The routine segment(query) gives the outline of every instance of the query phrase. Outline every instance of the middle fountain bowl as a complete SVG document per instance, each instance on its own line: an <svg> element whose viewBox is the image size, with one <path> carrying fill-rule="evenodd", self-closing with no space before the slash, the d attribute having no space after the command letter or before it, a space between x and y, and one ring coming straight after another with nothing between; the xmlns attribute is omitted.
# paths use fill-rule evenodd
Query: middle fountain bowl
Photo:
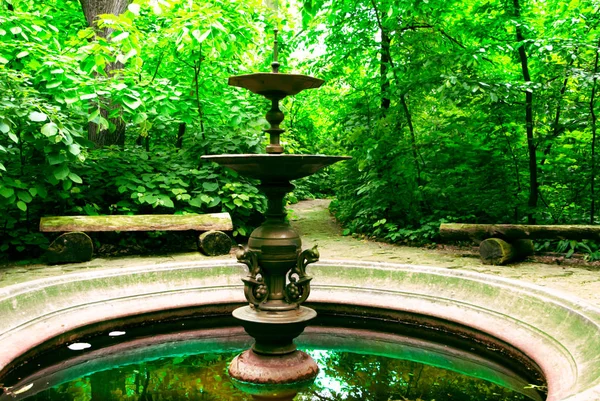
<svg viewBox="0 0 600 401"><path fill-rule="evenodd" d="M302 333L309 322L317 316L315 310L300 305L309 297L311 277L307 274L306 266L319 260L319 254L316 246L311 249L303 250L300 236L287 221L283 198L295 187L289 181L312 175L319 170L336 162L351 158L346 156L302 155L284 154L279 135L286 131L278 126L284 119L284 114L279 108L279 102L287 96L294 95L306 89L318 88L325 82L313 77L295 74L279 74L279 64L277 60L277 31L275 31L272 72L230 77L228 85L241 87L263 96L271 101L271 108L265 115L270 127L264 131L271 137L264 154L205 155L201 159L214 162L234 170L244 176L260 180L259 189L266 195L268 203L265 222L251 233L247 247L240 247L236 254L238 261L248 266L248 276L242 279L244 283L244 293L249 305L236 309L232 315L240 321L246 332L255 339L252 348L237 356L230 364L229 373L237 387L259 399L291 400L298 391L312 383L318 374L319 368L309 355L296 349L294 339Z"/></svg>

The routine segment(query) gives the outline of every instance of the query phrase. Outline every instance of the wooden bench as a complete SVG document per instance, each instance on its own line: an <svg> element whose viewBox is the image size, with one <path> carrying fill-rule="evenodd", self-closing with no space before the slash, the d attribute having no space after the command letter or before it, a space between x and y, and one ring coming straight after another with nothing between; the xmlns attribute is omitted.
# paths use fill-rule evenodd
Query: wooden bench
<svg viewBox="0 0 600 401"><path fill-rule="evenodd" d="M473 224L447 223L440 226L440 235L443 240L463 241L468 240L479 242L479 252L483 263L501 265L532 255L534 250L532 239L558 239L579 240L588 239L600 241L600 226L590 225L525 225L503 224L494 225L490 224Z"/></svg>
<svg viewBox="0 0 600 401"><path fill-rule="evenodd" d="M194 231L203 232L199 238L199 249L210 256L227 254L231 247L231 239L221 231L233 231L232 219L228 213L216 213L199 215L195 214L179 215L114 215L92 216L58 216L41 218L39 228L40 232L65 232L51 244L45 256L46 262L50 264L80 262L91 260L93 252L92 239L84 232L135 231Z"/></svg>

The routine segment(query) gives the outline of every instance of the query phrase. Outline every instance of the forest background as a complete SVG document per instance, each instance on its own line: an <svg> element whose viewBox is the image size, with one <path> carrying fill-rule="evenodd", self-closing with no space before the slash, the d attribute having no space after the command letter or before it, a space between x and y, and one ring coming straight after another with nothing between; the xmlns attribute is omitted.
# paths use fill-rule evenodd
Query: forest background
<svg viewBox="0 0 600 401"><path fill-rule="evenodd" d="M79 0L0 0L0 250L5 258L32 258L48 246L50 238L38 232L39 217L51 215L231 212L234 219L236 238L243 239L259 221L266 202L253 181L199 159L203 154L260 153L264 147L266 100L227 85L228 76L269 71L273 28L279 28L281 72L306 73L326 80L326 86L284 100L284 145L288 153L348 154L354 159L299 182L289 201L310 197L336 196L332 209L349 234L362 234L393 242L435 242L440 222L583 224L597 224L598 174L596 100L598 88L600 37L600 1L514 0L307 0L302 3L263 4L260 0ZM600 258L597 243L562 241L558 247L584 250L593 258ZM147 241L160 242L160 235L149 234Z"/></svg>

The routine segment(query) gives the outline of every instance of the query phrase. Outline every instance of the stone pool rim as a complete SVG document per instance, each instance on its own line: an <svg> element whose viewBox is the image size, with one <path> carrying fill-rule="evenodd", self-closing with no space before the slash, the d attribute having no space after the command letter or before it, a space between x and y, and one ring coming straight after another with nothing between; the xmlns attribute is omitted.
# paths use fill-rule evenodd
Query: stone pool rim
<svg viewBox="0 0 600 401"><path fill-rule="evenodd" d="M600 310L576 298L524 282L472 272L425 266L372 262L324 260L309 267L315 280L309 301L314 303L384 309L428 316L467 326L512 345L533 360L543 372L548 383L548 401L595 401L600 399ZM173 309L244 302L241 279L245 267L232 260L211 260L192 262L177 262L106 269L95 269L35 280L0 288L0 345L3 351L0 355L0 373L25 352L68 331L108 320Z"/></svg>

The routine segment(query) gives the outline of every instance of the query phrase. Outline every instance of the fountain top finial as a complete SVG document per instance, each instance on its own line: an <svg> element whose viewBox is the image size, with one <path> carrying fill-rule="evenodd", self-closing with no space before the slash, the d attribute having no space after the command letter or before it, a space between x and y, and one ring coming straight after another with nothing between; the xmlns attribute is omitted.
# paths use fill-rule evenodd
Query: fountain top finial
<svg viewBox="0 0 600 401"><path fill-rule="evenodd" d="M277 38L278 30L276 27L274 30L274 34L273 55L273 61L271 64L272 69L272 73L279 73L279 70L280 64L278 61L278 42Z"/></svg>

